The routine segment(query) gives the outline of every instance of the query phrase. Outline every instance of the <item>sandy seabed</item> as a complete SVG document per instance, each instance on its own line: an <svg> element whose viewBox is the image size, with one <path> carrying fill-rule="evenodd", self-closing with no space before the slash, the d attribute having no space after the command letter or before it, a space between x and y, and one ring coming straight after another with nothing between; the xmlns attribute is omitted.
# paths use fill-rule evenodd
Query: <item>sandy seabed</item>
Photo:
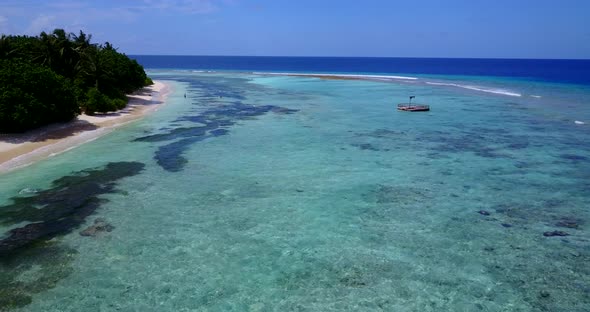
<svg viewBox="0 0 590 312"><path fill-rule="evenodd" d="M157 110L165 101L171 90L169 85L160 81L156 81L152 85L127 96L129 100L127 107L122 110L115 112L91 116L83 114L71 122L51 125L19 134L0 134L0 173L4 173L61 153L98 138L123 125L139 119L148 114Z"/></svg>

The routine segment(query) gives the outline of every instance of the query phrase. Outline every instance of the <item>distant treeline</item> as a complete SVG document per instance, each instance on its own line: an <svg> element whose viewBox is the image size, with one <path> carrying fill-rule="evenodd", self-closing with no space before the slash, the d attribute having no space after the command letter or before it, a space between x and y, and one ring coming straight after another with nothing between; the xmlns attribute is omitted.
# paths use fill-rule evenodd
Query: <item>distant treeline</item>
<svg viewBox="0 0 590 312"><path fill-rule="evenodd" d="M80 31L79 34L67 33L62 29L56 29L51 33L42 32L38 37L24 36L0 36L0 132L18 132L55 122L70 121L83 111L87 114L112 111L124 108L128 102L125 95L152 83L139 63L118 52L110 43L99 44L91 43L91 36Z"/></svg>

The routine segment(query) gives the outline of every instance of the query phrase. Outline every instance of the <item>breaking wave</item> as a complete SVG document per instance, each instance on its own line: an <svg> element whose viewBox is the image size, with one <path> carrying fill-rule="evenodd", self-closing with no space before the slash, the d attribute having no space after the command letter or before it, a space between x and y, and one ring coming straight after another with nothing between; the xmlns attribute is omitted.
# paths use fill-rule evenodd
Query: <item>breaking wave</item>
<svg viewBox="0 0 590 312"><path fill-rule="evenodd" d="M323 74L313 73L293 73L283 72L285 73L277 72L253 72L253 74L264 75L290 76L315 77L330 77L341 78L364 79L371 80L375 79L380 80L415 80L419 79L415 77L402 76L392 75L368 75L346 74L329 74L321 73Z"/></svg>
<svg viewBox="0 0 590 312"><path fill-rule="evenodd" d="M425 83L430 85L445 86L449 86L478 91L483 92L503 95L516 97L520 97L523 95L522 94L507 90L503 89L493 88L484 87L475 85L467 85L452 83L431 82L427 82Z"/></svg>

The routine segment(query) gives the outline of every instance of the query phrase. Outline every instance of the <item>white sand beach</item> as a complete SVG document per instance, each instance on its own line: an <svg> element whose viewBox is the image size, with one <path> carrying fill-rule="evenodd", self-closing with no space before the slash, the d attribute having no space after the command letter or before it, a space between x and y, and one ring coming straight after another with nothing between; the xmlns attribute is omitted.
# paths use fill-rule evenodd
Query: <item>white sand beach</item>
<svg viewBox="0 0 590 312"><path fill-rule="evenodd" d="M147 114L155 111L164 103L171 90L170 85L160 81L154 81L153 85L142 89L128 96L129 100L127 107L122 110L115 112L91 116L83 114L71 122L60 124L55 124L18 134L0 134L0 173L4 173L30 164L40 160L63 152L95 139L123 125L141 118Z"/></svg>

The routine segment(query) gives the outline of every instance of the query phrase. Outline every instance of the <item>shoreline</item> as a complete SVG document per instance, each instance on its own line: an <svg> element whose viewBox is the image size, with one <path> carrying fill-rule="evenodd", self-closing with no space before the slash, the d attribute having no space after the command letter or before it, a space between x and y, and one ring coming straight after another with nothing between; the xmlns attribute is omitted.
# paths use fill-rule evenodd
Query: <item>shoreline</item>
<svg viewBox="0 0 590 312"><path fill-rule="evenodd" d="M161 81L154 81L153 85L141 89L127 96L129 100L127 106L119 111L91 116L83 114L79 115L72 121L65 123L54 124L31 130L24 133L10 134L0 134L0 175L29 165L41 160L60 154L83 144L94 140L124 125L137 120L159 109L165 102L172 90L170 85Z"/></svg>

